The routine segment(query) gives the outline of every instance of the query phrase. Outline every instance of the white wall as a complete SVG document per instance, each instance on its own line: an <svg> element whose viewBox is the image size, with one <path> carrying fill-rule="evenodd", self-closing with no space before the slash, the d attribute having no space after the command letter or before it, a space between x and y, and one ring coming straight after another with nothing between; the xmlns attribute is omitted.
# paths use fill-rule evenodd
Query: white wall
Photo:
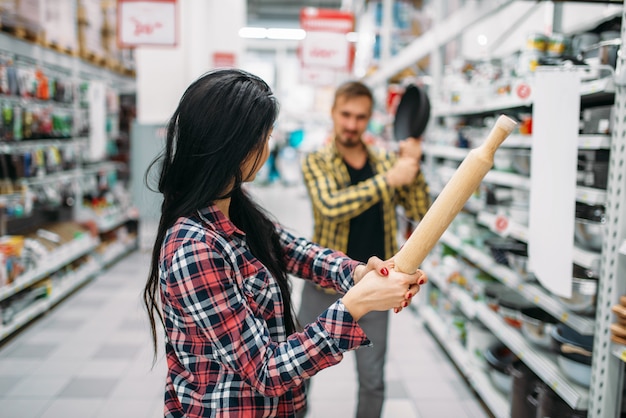
<svg viewBox="0 0 626 418"><path fill-rule="evenodd" d="M179 44L175 47L164 48L154 47L141 47L136 49L137 85L137 121L143 124L165 123L174 111L182 94L189 84L199 76L213 67L212 57L214 52L229 52L235 54L237 66L241 61L244 51L243 43L238 34L239 29L246 25L246 0L185 0L177 2L179 9Z"/></svg>

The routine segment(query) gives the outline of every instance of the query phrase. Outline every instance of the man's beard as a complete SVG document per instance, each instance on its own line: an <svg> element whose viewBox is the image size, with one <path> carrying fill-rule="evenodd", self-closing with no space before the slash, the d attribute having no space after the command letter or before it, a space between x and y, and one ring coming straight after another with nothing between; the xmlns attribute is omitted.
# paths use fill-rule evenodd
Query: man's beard
<svg viewBox="0 0 626 418"><path fill-rule="evenodd" d="M360 137L357 132L350 132L350 135L338 135L339 141L340 144L345 147L350 148L361 146L361 142Z"/></svg>

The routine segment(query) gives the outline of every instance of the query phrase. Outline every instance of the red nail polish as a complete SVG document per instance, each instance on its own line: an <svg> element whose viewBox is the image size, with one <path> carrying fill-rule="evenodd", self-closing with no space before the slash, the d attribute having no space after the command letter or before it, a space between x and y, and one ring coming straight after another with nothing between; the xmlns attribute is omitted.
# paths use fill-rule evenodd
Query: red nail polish
<svg viewBox="0 0 626 418"><path fill-rule="evenodd" d="M380 273L384 276L388 276L389 272L388 272L387 268L383 267L380 272L382 272Z"/></svg>
<svg viewBox="0 0 626 418"><path fill-rule="evenodd" d="M410 293L408 293L408 295L407 299L411 299L414 295Z"/></svg>
<svg viewBox="0 0 626 418"><path fill-rule="evenodd" d="M419 285L423 285L425 282L425 280L424 279L420 279L418 283Z"/></svg>
<svg viewBox="0 0 626 418"><path fill-rule="evenodd" d="M409 304L405 301L403 302L402 303L402 307L407 307L408 305Z"/></svg>

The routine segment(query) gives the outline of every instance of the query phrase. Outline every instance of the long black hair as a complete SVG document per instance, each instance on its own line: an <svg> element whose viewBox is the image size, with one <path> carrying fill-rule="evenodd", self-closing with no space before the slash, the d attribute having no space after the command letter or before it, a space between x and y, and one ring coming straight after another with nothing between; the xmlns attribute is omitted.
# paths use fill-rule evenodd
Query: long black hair
<svg viewBox="0 0 626 418"><path fill-rule="evenodd" d="M285 307L285 324L288 335L295 331L295 323L291 303L290 288L285 261L273 221L241 188L242 180L241 164L247 157L260 154L278 116L278 103L270 88L263 80L242 70L227 69L209 72L195 81L187 88L167 126L167 135L165 148L149 167L145 178L148 188L151 170L159 166L158 190L163 196L160 220L152 253L150 270L143 294L143 298L149 315L155 358L157 353L156 316L165 325L160 307L159 256L167 230L181 217L193 216L197 210L206 208L218 200L231 197L229 212L231 221L246 234L251 253L267 267L278 282Z"/></svg>

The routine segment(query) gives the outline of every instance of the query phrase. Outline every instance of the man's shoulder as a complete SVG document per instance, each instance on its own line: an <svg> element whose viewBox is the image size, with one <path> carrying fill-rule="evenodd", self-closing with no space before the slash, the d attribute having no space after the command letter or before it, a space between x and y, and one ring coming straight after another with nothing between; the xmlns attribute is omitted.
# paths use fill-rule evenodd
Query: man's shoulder
<svg viewBox="0 0 626 418"><path fill-rule="evenodd" d="M321 159L326 160L332 158L334 154L333 151L333 147L329 145L325 145L310 151L305 154L305 158L310 159Z"/></svg>

